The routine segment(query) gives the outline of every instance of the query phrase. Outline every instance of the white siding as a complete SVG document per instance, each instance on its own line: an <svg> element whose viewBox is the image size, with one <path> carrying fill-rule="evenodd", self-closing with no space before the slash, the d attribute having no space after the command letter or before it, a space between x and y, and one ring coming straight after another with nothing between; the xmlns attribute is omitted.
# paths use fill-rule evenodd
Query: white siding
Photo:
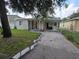
<svg viewBox="0 0 79 59"><path fill-rule="evenodd" d="M11 29L14 29L15 25L16 18L21 18L19 16L15 15L8 15L8 19L9 23Z"/></svg>
<svg viewBox="0 0 79 59"><path fill-rule="evenodd" d="M28 21L26 20L18 20L17 22L16 20L16 25L15 25L17 29L27 29L28 31ZM18 23L21 21L21 24Z"/></svg>
<svg viewBox="0 0 79 59"><path fill-rule="evenodd" d="M10 15L6 16L8 17L9 24L11 29L14 29L15 25L16 18L21 18L19 16L15 15ZM2 27L1 23L1 19L0 22L0 27Z"/></svg>
<svg viewBox="0 0 79 59"><path fill-rule="evenodd" d="M39 21L38 26L39 30L43 30L44 28L44 23L41 21Z"/></svg>
<svg viewBox="0 0 79 59"><path fill-rule="evenodd" d="M2 27L1 20L0 21L0 27Z"/></svg>

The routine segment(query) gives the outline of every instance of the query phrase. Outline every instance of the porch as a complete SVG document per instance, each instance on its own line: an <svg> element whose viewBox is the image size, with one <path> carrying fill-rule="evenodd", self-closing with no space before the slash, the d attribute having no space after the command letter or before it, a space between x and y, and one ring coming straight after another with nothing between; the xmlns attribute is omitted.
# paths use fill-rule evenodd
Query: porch
<svg viewBox="0 0 79 59"><path fill-rule="evenodd" d="M29 27L28 25L29 29L29 30L42 31L57 31L59 27L59 22L55 21L51 21L53 22L49 21L45 22L40 20L30 20L29 23Z"/></svg>

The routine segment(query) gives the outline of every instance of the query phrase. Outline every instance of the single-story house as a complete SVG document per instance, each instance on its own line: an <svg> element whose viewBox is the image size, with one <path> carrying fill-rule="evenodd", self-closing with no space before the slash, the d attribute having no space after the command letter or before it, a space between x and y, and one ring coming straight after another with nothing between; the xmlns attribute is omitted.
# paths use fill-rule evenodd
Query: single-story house
<svg viewBox="0 0 79 59"><path fill-rule="evenodd" d="M59 27L60 19L56 18L50 18L52 17L48 18L48 19L44 21L40 18L39 19L31 18L27 19L23 18L17 18L16 21L16 28L21 29L36 30L54 30L58 28Z"/></svg>
<svg viewBox="0 0 79 59"><path fill-rule="evenodd" d="M41 19L43 18L37 18L39 19L33 18L22 18L16 15L8 15L8 19L11 30L12 29L17 28L15 29L20 29L33 30L54 30L59 28L59 24L61 20L58 18L50 17L46 19L45 20L45 21Z"/></svg>
<svg viewBox="0 0 79 59"><path fill-rule="evenodd" d="M16 17L17 18L22 18L16 15L7 15L10 27L12 30L15 26ZM1 19L0 22L0 27L2 27L1 23Z"/></svg>
<svg viewBox="0 0 79 59"><path fill-rule="evenodd" d="M77 17L67 20L61 22L60 24L60 28L62 28L68 30L75 31L79 31L79 17Z"/></svg>

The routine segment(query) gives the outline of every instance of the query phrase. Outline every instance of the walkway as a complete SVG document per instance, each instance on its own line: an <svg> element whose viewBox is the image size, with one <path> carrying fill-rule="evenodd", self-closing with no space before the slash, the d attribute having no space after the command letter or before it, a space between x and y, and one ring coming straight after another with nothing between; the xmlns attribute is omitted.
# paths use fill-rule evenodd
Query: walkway
<svg viewBox="0 0 79 59"><path fill-rule="evenodd" d="M76 48L72 43L65 39L65 37L59 33L53 32L45 32L44 34L43 32L43 37L42 37L40 42L38 42L38 46L33 50L27 54L22 57L22 59L79 59L79 49Z"/></svg>

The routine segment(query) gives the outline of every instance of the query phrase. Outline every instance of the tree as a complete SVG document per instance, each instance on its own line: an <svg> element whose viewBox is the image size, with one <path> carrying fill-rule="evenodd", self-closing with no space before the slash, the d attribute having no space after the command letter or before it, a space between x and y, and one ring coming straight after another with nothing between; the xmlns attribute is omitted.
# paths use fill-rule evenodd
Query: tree
<svg viewBox="0 0 79 59"><path fill-rule="evenodd" d="M37 12L38 15L45 17L46 17L49 11L50 14L54 13L54 8L57 6L61 7L62 5L66 5L65 2L67 0L10 0L9 3L10 3L9 6L14 10L12 11L21 12L19 13L24 12L26 14L34 14L34 12Z"/></svg>
<svg viewBox="0 0 79 59"><path fill-rule="evenodd" d="M79 12L75 12L77 13L73 13L73 14L68 17L71 18L71 19L75 17L79 17Z"/></svg>
<svg viewBox="0 0 79 59"><path fill-rule="evenodd" d="M12 34L11 33L10 27L8 21L8 19L6 14L5 1L4 0L0 0L0 17L2 25L3 31L2 33L4 38L8 38L11 37Z"/></svg>
<svg viewBox="0 0 79 59"><path fill-rule="evenodd" d="M60 6L61 8L62 4L63 6L66 0L7 0L8 4L10 7L10 9L11 7L13 11L20 12L20 13L24 12L26 14L34 14L36 11L38 15L45 17L47 17L48 11L50 14L54 13L54 9L56 6ZM3 30L3 36L4 38L11 37L11 33L10 28L7 17L6 12L5 3L6 5L5 0L0 0L0 16Z"/></svg>

